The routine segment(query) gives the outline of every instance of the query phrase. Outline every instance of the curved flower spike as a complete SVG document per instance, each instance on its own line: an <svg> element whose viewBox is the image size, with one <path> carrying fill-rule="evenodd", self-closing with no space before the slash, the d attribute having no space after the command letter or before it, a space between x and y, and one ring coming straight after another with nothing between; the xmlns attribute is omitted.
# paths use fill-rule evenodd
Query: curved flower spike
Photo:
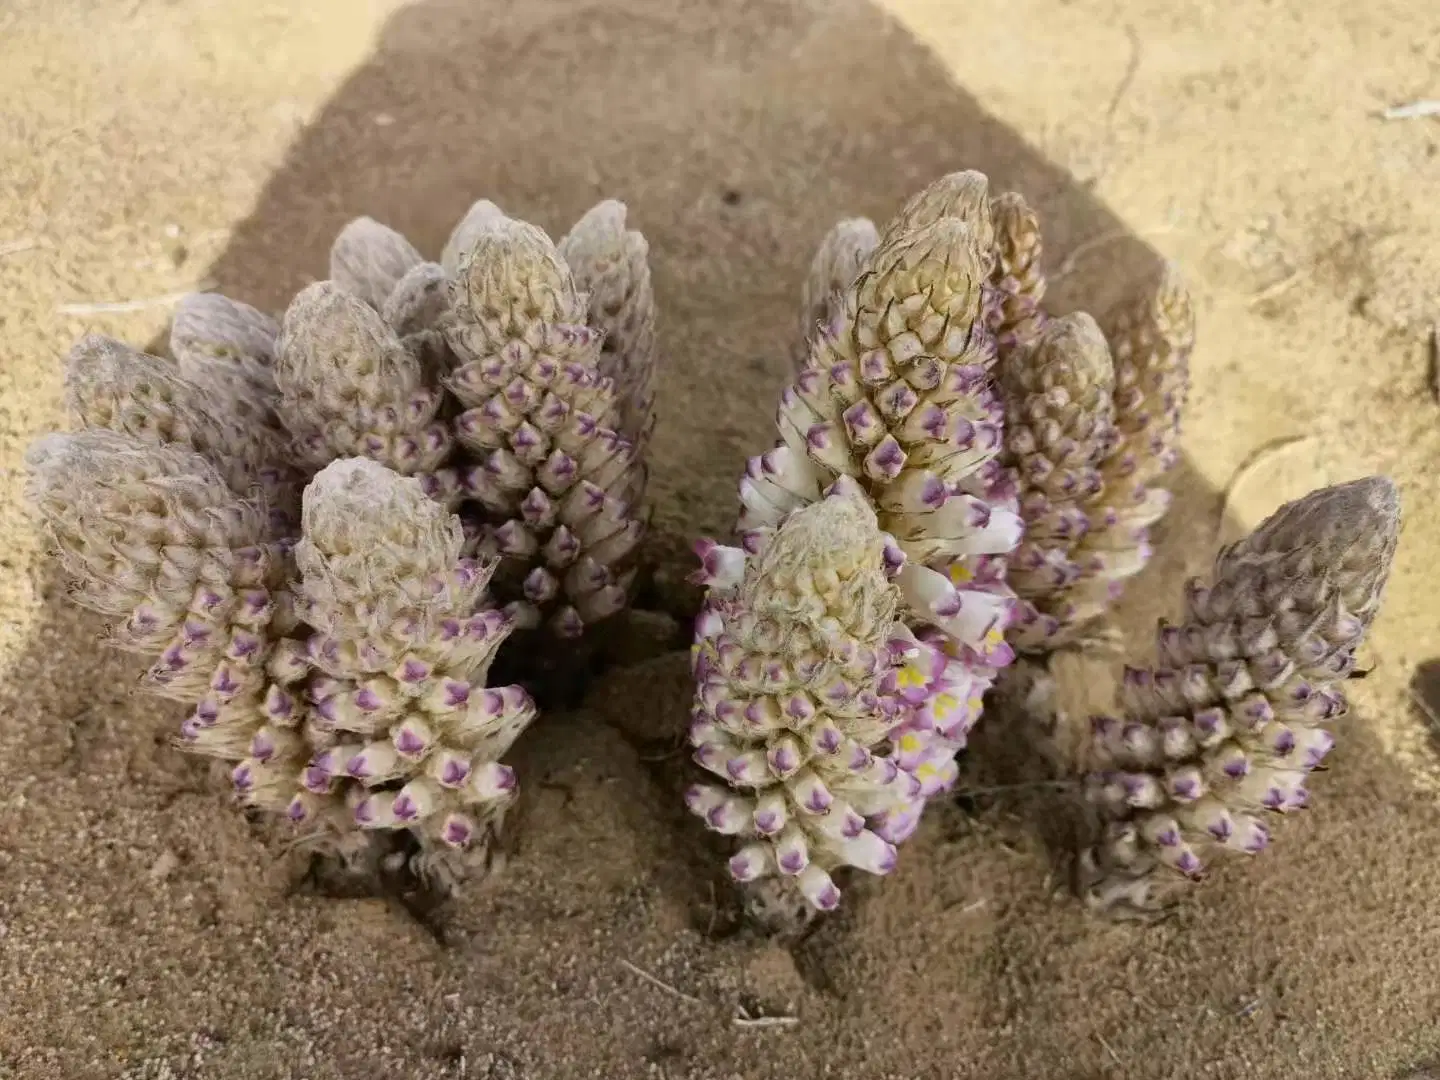
<svg viewBox="0 0 1440 1080"><path fill-rule="evenodd" d="M1273 815L1308 807L1307 775L1322 761L1335 741L1326 726L1345 715L1344 682L1353 670L1355 654L1379 609L1398 537L1400 518L1398 492L1389 479L1373 477L1317 491L1280 508L1247 538L1220 551L1209 582L1191 581L1181 623L1160 625L1155 668L1127 670L1122 690L1123 716L1093 721L1092 769L1083 787L1102 824L1098 840L1082 854L1082 885L1087 902L1105 911L1154 911L1172 900L1179 885L1203 877L1210 862L1225 852L1251 854L1268 846Z"/></svg>

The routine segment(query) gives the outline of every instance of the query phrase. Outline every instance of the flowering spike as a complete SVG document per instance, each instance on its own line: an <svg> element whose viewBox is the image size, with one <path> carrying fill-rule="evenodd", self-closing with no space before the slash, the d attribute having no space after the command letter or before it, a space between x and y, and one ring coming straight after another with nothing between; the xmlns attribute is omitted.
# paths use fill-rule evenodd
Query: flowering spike
<svg viewBox="0 0 1440 1080"><path fill-rule="evenodd" d="M560 637L570 637L623 607L646 514L642 504L645 475L638 447L621 431L649 435L648 370L654 359L646 274L635 264L644 240L624 231L620 204L602 204L582 221L566 246L582 260L589 286L608 297L617 345L627 347L627 388L617 397L618 377L607 377L602 351L605 334L586 323L588 298L566 260L540 228L508 218L491 204L478 204L452 237L455 268L442 332L458 362L445 381L464 409L454 423L457 440L484 462L470 473L468 494L483 507L501 559L494 586L502 601L522 605L528 623L546 623Z"/></svg>
<svg viewBox="0 0 1440 1080"><path fill-rule="evenodd" d="M1085 779L1085 794L1106 822L1103 834L1082 856L1087 901L1101 909L1161 907L1172 898L1175 884L1202 876L1211 857L1222 851L1254 853L1269 843L1265 815L1307 807L1306 777L1332 746L1332 737L1321 725L1342 715L1345 705L1342 689L1366 632L1379 610L1399 533L1399 495L1390 480L1374 477L1320 490L1281 507L1248 537L1219 551L1209 585L1191 582L1182 625L1161 628L1162 667L1128 673L1121 693L1127 719L1096 721L1092 747L1093 769ZM1239 691L1228 656L1249 668L1256 691Z"/></svg>
<svg viewBox="0 0 1440 1080"><path fill-rule="evenodd" d="M298 609L315 631L308 657L323 677L311 680L316 715L339 729L368 732L368 740L334 745L315 758L297 782L308 791L351 801L351 820L364 829L410 829L421 840L424 865L450 877L484 861L488 838L501 822L516 785L514 773L497 761L534 716L534 706L520 687L484 687L486 672L511 625L500 613L482 608L492 566L463 558L464 534L459 520L426 495L422 484L363 457L339 460L321 471L304 493L303 536L293 551L300 578ZM356 793L383 784L388 790Z"/></svg>
<svg viewBox="0 0 1440 1080"><path fill-rule="evenodd" d="M442 322L449 305L449 277L438 263L422 262L414 265L399 279L379 309L383 320L404 340L435 333Z"/></svg>
<svg viewBox="0 0 1440 1080"><path fill-rule="evenodd" d="M251 425L280 430L275 414L276 392L272 369L280 326L273 318L249 305L214 293L189 293L178 301L169 337L169 350L183 376L193 379L212 379L222 383L230 391L227 410Z"/></svg>
<svg viewBox="0 0 1440 1080"><path fill-rule="evenodd" d="M436 418L442 401L440 393L426 385L421 363L373 308L332 281L312 283L297 295L284 315L275 372L281 396L280 414L296 440L296 452L316 468L340 457L368 457L404 475L426 474L441 466L451 451L451 436Z"/></svg>
<svg viewBox="0 0 1440 1080"><path fill-rule="evenodd" d="M954 722L943 735L929 718L942 698L979 699L990 673L977 674L938 638L919 638L898 621L903 599L887 563L888 541L864 492L857 484L836 483L821 500L787 513L760 552L730 549L739 566L711 584L696 640L697 689L690 738L698 762L731 787L695 786L686 795L687 806L713 830L736 838L742 845L730 864L733 877L747 883L775 873L793 879L814 910L828 910L840 900L829 872L846 865L882 875L894 867L896 833L876 832L888 820L917 819L926 799L953 783L953 757L964 744L969 725Z"/></svg>
<svg viewBox="0 0 1440 1080"><path fill-rule="evenodd" d="M601 376L612 380L618 411L617 430L634 446L636 455L643 458L655 425L653 379L657 362L655 305L648 259L649 245L642 233L626 227L626 206L614 199L602 201L585 213L558 245L559 254L575 275L577 287L588 294L589 324L604 334L597 369Z"/></svg>
<svg viewBox="0 0 1440 1080"><path fill-rule="evenodd" d="M955 586L1007 596L1000 563L992 564L984 581L975 573L976 559L1009 551L1018 542L1020 523L1013 500L1003 490L995 471L1004 411L987 373L995 358L994 339L987 324L985 294L992 258L993 231L986 179L978 173L955 173L916 194L891 224L842 298L841 312L815 332L804 366L783 395L777 419L786 458L785 496L777 499L748 476L742 487L742 527L773 525L777 514L815 497L809 492L837 475L855 480L881 510L880 526L893 536L900 555L955 578Z"/></svg>
<svg viewBox="0 0 1440 1080"><path fill-rule="evenodd" d="M282 435L231 408L233 388L210 367L198 367L188 376L176 365L102 335L87 334L71 349L66 362L66 396L68 408L83 427L114 431L150 445L176 445L194 450L222 473L231 489L242 498L256 497L277 515L277 522L289 523L297 507L297 479L285 463L286 452Z"/></svg>
<svg viewBox="0 0 1440 1080"><path fill-rule="evenodd" d="M1032 341L1043 325L1046 317L1040 306L1047 284L1040 265L1043 249L1038 217L1019 193L1009 192L996 197L991 206L995 243L996 263L991 280L1001 299L995 313L997 342L1001 351Z"/></svg>
<svg viewBox="0 0 1440 1080"><path fill-rule="evenodd" d="M1049 320L1030 344L1017 346L1003 356L999 368L1002 391L1006 401L1006 463L1017 475L1026 536L1012 557L1008 581L1021 599L1021 613L1011 637L1022 648L1053 648L1079 628L1070 619L1075 606L1073 594L1097 574L1097 567L1077 554L1104 491L1100 468L1114 441L1114 367L1102 332L1091 316L1081 313Z"/></svg>

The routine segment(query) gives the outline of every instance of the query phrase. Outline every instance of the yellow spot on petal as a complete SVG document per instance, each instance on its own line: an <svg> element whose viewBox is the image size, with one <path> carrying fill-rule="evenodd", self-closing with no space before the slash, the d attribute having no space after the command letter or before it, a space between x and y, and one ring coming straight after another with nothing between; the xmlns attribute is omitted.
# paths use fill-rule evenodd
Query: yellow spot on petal
<svg viewBox="0 0 1440 1080"><path fill-rule="evenodd" d="M926 675L922 670L913 665L908 665L900 669L897 675L897 685L904 687L912 687L925 685Z"/></svg>
<svg viewBox="0 0 1440 1080"><path fill-rule="evenodd" d="M913 733L907 733L900 738L899 747L902 752L909 753L918 751L922 745L921 741L917 735Z"/></svg>
<svg viewBox="0 0 1440 1080"><path fill-rule="evenodd" d="M922 764L915 770L914 774L916 778L922 781L935 777L939 774L937 768L932 764L927 762Z"/></svg>
<svg viewBox="0 0 1440 1080"><path fill-rule="evenodd" d="M969 710L976 712L980 711L983 707L983 701L981 695L972 695L967 700L966 705Z"/></svg>
<svg viewBox="0 0 1440 1080"><path fill-rule="evenodd" d="M957 561L952 563L949 569L949 577L952 583L956 585L961 585L966 584L974 580L974 576L970 569L961 562Z"/></svg>
<svg viewBox="0 0 1440 1080"><path fill-rule="evenodd" d="M1003 633L997 628L992 628L986 634L984 638L985 647L996 648L1003 644Z"/></svg>
<svg viewBox="0 0 1440 1080"><path fill-rule="evenodd" d="M949 694L940 694L933 699L932 710L935 716L942 719L948 716L959 704L957 698Z"/></svg>

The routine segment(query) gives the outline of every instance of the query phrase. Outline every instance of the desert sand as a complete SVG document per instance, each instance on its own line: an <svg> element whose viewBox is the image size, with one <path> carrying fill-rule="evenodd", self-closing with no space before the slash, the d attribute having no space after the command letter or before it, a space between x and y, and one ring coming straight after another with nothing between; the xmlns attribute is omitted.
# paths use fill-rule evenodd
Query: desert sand
<svg viewBox="0 0 1440 1080"><path fill-rule="evenodd" d="M1429 0L1164 3L1158 0L452 0L223 4L200 0L11 0L0 6L0 915L0 1076L6 1079L338 1078L985 1080L1399 1078L1440 1066L1440 757L1410 684L1440 652L1440 417L1426 353L1440 304L1440 119L1383 120L1383 107L1440 94L1440 14ZM99 622L66 603L23 505L23 448L62 423L60 357L86 329L149 343L166 327L170 295L207 286L273 311L325 269L329 240L348 218L367 213L402 230L432 255L471 200L485 196L558 236L594 200L621 197L652 246L665 352L653 462L658 575L683 578L690 539L728 527L743 457L765 447L804 270L823 231L841 215L889 216L911 191L956 168L979 168L1041 209L1055 308L1102 308L1168 257L1187 270L1201 328L1174 507L1158 536L1163 551L1115 613L1132 658L1214 550L1288 498L1336 480L1382 471L1401 484L1406 522L1386 606L1312 811L1283 823L1271 852L1221 871L1154 927L1100 923L1065 892L1043 797L1026 790L975 794L934 809L890 880L851 891L840 913L798 945L770 943L736 925L713 853L674 796L670 737L687 710L686 654L675 651L605 675L578 711L545 716L515 750L525 792L506 872L427 925L387 898L339 898L293 888L294 858L232 808L204 764L169 748L177 710L134 695L135 662L96 645ZM992 712L965 763L964 790L1004 781L1005 715ZM1110 661L1067 668L1073 691L1104 704Z"/></svg>

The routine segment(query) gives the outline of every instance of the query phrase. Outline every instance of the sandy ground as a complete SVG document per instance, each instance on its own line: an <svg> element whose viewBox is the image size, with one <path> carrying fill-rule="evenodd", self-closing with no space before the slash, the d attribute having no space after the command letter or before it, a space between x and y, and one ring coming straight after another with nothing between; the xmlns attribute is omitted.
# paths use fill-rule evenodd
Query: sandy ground
<svg viewBox="0 0 1440 1080"><path fill-rule="evenodd" d="M1440 94L1440 15L1428 0L1208 2L1003 0L421 0L406 7L346 0L230 5L208 0L6 0L0 12L0 662L0 1078L62 1078L780 1078L1084 1080L1094 1077L1399 1078L1440 1059L1440 756L1406 688L1440 647L1432 598L1440 588L1440 429L1427 375L1426 335L1440 315L1440 120L1380 121L1381 106ZM163 297L205 282L272 310L324 269L328 241L348 217L366 212L402 229L431 253L472 198L486 196L557 234L598 197L620 196L651 239L667 354L653 454L660 556L675 573L689 537L726 526L742 457L764 445L803 268L825 228L844 213L884 216L935 175L974 166L1041 206L1058 306L1102 306L1164 254L1191 272L1202 322L1196 382L1163 553L1116 615L1134 648L1215 545L1307 488L1380 469L1402 484L1407 529L1353 714L1311 814L1286 824L1272 853L1220 873L1159 927L1100 925L1056 888L1042 802L1022 793L972 797L935 812L883 888L855 890L840 916L790 950L740 933L712 887L718 869L672 795L662 746L687 704L682 653L609 675L579 713L547 717L517 748L527 794L508 874L459 903L438 940L396 905L287 892L289 865L165 739L178 717L130 694L135 668L92 644L97 625L58 597L21 504L23 446L61 421L59 355L86 328L147 342L166 324L163 301L126 313L72 316L64 305ZM967 766L966 787L1003 775L1004 716L995 715ZM737 1026L741 1013L797 1023Z"/></svg>

